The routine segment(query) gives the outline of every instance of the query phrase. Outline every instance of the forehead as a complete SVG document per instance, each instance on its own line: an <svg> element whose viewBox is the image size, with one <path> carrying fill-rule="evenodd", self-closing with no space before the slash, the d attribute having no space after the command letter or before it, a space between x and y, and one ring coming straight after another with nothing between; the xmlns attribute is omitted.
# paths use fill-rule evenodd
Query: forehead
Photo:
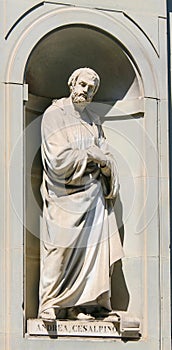
<svg viewBox="0 0 172 350"><path fill-rule="evenodd" d="M91 85L95 85L96 84L95 77L90 73L86 72L82 72L78 77L77 82L78 83L82 81L83 81Z"/></svg>

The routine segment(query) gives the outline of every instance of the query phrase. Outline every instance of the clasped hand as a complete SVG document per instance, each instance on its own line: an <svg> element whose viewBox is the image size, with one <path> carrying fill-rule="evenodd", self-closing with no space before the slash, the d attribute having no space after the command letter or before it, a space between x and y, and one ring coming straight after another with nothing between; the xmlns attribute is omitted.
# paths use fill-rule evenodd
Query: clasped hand
<svg viewBox="0 0 172 350"><path fill-rule="evenodd" d="M89 161L93 161L103 167L106 166L107 162L107 156L103 153L101 149L95 145L90 146L87 150L87 153Z"/></svg>

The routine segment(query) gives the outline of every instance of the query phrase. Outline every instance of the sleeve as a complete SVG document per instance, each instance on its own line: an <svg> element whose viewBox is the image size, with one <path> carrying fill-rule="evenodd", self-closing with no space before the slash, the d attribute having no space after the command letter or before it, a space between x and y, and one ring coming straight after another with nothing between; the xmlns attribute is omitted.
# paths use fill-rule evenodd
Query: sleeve
<svg viewBox="0 0 172 350"><path fill-rule="evenodd" d="M99 125L99 146L102 152L106 155L107 159L106 165L105 169L103 166L102 171L102 185L104 190L105 196L105 198L110 199L112 199L116 197L118 193L119 189L119 183L117 167L116 162L111 152L110 153L110 148L107 139L106 139L101 125ZM110 169L110 171L106 171L108 170L106 168Z"/></svg>
<svg viewBox="0 0 172 350"><path fill-rule="evenodd" d="M87 154L85 150L74 149L71 144L67 137L66 130L64 122L64 118L63 111L56 107L53 111L45 112L42 122L41 132L42 134L42 144L41 148L42 154L42 159L45 170L47 174L52 180L57 180L58 177L58 182L63 182L68 183L72 180L76 180L80 178L83 174L87 165Z"/></svg>

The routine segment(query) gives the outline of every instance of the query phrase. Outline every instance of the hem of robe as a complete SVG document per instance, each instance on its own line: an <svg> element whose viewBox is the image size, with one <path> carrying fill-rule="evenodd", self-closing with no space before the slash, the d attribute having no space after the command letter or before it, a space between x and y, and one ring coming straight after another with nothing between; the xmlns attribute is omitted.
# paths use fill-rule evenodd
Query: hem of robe
<svg viewBox="0 0 172 350"><path fill-rule="evenodd" d="M76 302L73 304L69 303L71 304L66 306L62 305L57 305L57 303L54 298L54 302L53 303L51 299L49 302L47 302L39 308L39 314L51 308L62 309L64 309L77 306L81 306L87 303L89 303L89 304L93 302L93 303L103 294L110 291L109 290L108 288L103 288L99 293L94 296L92 300L84 298L84 300L82 301ZM109 268L110 268L119 260L124 256L124 253L122 251L111 264ZM100 304L98 302L95 304L103 306L104 305Z"/></svg>

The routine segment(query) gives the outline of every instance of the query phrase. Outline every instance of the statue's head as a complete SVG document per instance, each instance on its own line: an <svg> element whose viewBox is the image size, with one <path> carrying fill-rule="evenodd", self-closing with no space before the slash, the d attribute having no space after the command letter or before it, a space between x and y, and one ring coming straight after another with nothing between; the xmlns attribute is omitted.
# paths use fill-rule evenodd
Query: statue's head
<svg viewBox="0 0 172 350"><path fill-rule="evenodd" d="M99 87L100 83L100 79L97 73L93 70L89 68L79 68L73 72L68 81L68 85L70 89L72 101L75 103L79 103L83 104L86 103L90 103L92 100Z"/></svg>

